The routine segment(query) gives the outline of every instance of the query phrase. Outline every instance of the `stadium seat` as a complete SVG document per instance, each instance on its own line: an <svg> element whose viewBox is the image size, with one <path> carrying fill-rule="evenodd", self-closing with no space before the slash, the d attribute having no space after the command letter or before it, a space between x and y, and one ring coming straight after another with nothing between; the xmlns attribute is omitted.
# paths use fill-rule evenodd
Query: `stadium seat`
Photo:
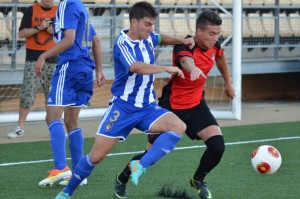
<svg viewBox="0 0 300 199"><path fill-rule="evenodd" d="M6 40L4 39L8 38L8 34L6 26L6 21L4 16L0 11L0 41L2 40Z"/></svg>
<svg viewBox="0 0 300 199"><path fill-rule="evenodd" d="M291 5L294 6L300 6L300 1L298 0L290 0Z"/></svg>
<svg viewBox="0 0 300 199"><path fill-rule="evenodd" d="M131 3L131 5L135 3L141 1L139 0L130 0L128 1L130 5ZM155 0L148 0L146 1L153 5L154 3L155 5Z"/></svg>
<svg viewBox="0 0 300 199"><path fill-rule="evenodd" d="M279 16L279 32L281 37L289 37L293 35L293 33L289 24L289 21L287 16L286 13L280 13Z"/></svg>
<svg viewBox="0 0 300 199"><path fill-rule="evenodd" d="M279 3L280 6L287 6L291 5L291 1L289 0L280 0Z"/></svg>
<svg viewBox="0 0 300 199"><path fill-rule="evenodd" d="M170 19L170 15L167 13L160 13L159 16L159 33L163 33L167 34L174 35L174 31L171 20Z"/></svg>
<svg viewBox="0 0 300 199"><path fill-rule="evenodd" d="M206 4L209 5L215 5L211 0L207 0ZM215 0L216 3L221 4L221 0Z"/></svg>
<svg viewBox="0 0 300 199"><path fill-rule="evenodd" d="M243 17L242 15L243 21L243 32L242 30L243 34L243 37L250 37L251 35L251 33L248 22L248 18L246 16L244 12L243 13Z"/></svg>
<svg viewBox="0 0 300 199"><path fill-rule="evenodd" d="M9 39L11 39L12 33L12 11L10 11L7 16L7 29L9 33ZM17 30L16 34L18 35L18 32L20 25L23 15L23 13L21 12L17 12L16 16L17 18L16 28ZM24 39L20 39L17 35L17 40L26 40Z"/></svg>
<svg viewBox="0 0 300 199"><path fill-rule="evenodd" d="M299 37L300 35L300 17L299 13L291 13L290 12L289 17L290 26L292 30L294 36Z"/></svg>
<svg viewBox="0 0 300 199"><path fill-rule="evenodd" d="M129 13L124 13L123 16L123 20L122 29L125 28L130 28Z"/></svg>
<svg viewBox="0 0 300 199"><path fill-rule="evenodd" d="M36 1L32 0L18 0L19 3L30 3L32 4Z"/></svg>
<svg viewBox="0 0 300 199"><path fill-rule="evenodd" d="M291 50L290 51L289 47L281 47L278 52L278 56L282 58L282 57L285 58L292 57Z"/></svg>
<svg viewBox="0 0 300 199"><path fill-rule="evenodd" d="M265 30L264 30L261 18L258 12L254 13L249 13L248 16L248 22L251 33L252 36L255 37L261 37L265 36Z"/></svg>
<svg viewBox="0 0 300 199"><path fill-rule="evenodd" d="M195 13L189 13L188 18L188 25L191 35L195 35L196 28L196 24L197 14Z"/></svg>
<svg viewBox="0 0 300 199"><path fill-rule="evenodd" d="M128 2L128 0L116 0L116 2L115 0L116 4L123 5L125 4L125 6Z"/></svg>
<svg viewBox="0 0 300 199"><path fill-rule="evenodd" d="M82 0L83 3L93 3L94 2L96 4L110 4L111 0Z"/></svg>
<svg viewBox="0 0 300 199"><path fill-rule="evenodd" d="M84 3L92 3L92 0L81 0L83 4Z"/></svg>
<svg viewBox="0 0 300 199"><path fill-rule="evenodd" d="M188 5L192 4L192 0L177 0L176 3L178 5Z"/></svg>
<svg viewBox="0 0 300 199"><path fill-rule="evenodd" d="M275 1L273 0L264 0L264 5L267 6L274 6L275 5Z"/></svg>
<svg viewBox="0 0 300 199"><path fill-rule="evenodd" d="M206 5L204 4L208 3L206 2L211 0L199 0L201 1L201 5ZM197 0L191 0L191 4L196 5L197 5Z"/></svg>
<svg viewBox="0 0 300 199"><path fill-rule="evenodd" d="M264 13L262 14L262 18L263 26L266 32L266 36L269 37L274 37L275 33L275 21L274 16L272 12L268 13Z"/></svg>
<svg viewBox="0 0 300 199"><path fill-rule="evenodd" d="M251 0L243 0L243 5L251 5Z"/></svg>
<svg viewBox="0 0 300 199"><path fill-rule="evenodd" d="M247 0L250 1L250 5L253 6L262 6L264 2L263 0Z"/></svg>
<svg viewBox="0 0 300 199"><path fill-rule="evenodd" d="M191 34L190 30L189 32L188 21L188 13L175 13L171 15L171 16L173 27L175 31L175 36L184 38L187 34Z"/></svg>
<svg viewBox="0 0 300 199"><path fill-rule="evenodd" d="M110 12L108 9L100 16L102 17L95 16L97 17L90 17L90 22L93 26L99 38L100 38L102 50L103 52L107 51L107 49L111 48L110 43L111 43L110 40L112 34L111 31L111 19ZM121 29L121 25L117 24L115 26L119 28L118 31ZM121 22L123 21L122 19ZM118 23L117 21L116 23Z"/></svg>
<svg viewBox="0 0 300 199"><path fill-rule="evenodd" d="M164 1L160 1L161 5L175 5L177 1L178 0L162 0Z"/></svg>
<svg viewBox="0 0 300 199"><path fill-rule="evenodd" d="M222 29L221 34L223 37L227 37L231 35L232 33L232 18L228 15L224 13L220 13L219 15L222 19L222 23L221 28Z"/></svg>
<svg viewBox="0 0 300 199"><path fill-rule="evenodd" d="M234 0L223 0L221 1L222 5L232 5L233 1Z"/></svg>

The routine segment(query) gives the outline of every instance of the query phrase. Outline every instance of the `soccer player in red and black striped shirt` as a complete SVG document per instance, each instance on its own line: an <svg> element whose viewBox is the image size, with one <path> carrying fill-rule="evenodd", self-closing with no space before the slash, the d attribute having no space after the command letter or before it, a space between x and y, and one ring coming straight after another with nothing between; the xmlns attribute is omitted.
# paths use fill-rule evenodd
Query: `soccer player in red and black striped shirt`
<svg viewBox="0 0 300 199"><path fill-rule="evenodd" d="M191 50L188 46L180 45L175 45L173 52L173 65L182 69L186 79L179 78L175 75L171 77L168 83L164 86L162 95L159 99L159 105L168 109L175 113L180 119L184 121L187 126L186 133L191 140L201 140L205 143L207 147L204 153L200 159L199 165L194 174L190 180L190 184L198 190L200 198L204 199L212 197L210 192L206 186L204 179L209 172L218 165L222 157L225 147L223 136L220 128L217 122L206 103L204 98L205 94L204 89L207 77L215 62L224 80L225 92L228 97L232 99L235 91L231 83L231 80L224 52L218 41L218 36L221 31L222 20L217 13L210 10L204 10L198 17L196 23L196 33L194 37L196 45ZM127 166L116 178L115 191L116 195L122 198L127 198L126 193L126 184L130 175L130 171ZM149 135L147 149L149 149L158 135ZM137 155L132 159L140 159L147 151L143 154Z"/></svg>

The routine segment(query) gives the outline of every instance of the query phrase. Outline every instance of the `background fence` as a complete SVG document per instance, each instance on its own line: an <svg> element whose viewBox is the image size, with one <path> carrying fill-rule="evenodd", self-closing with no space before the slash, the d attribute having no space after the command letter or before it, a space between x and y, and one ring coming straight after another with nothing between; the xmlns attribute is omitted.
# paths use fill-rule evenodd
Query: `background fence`
<svg viewBox="0 0 300 199"><path fill-rule="evenodd" d="M292 0L243 0L242 29L242 74L257 74L291 72L299 72L300 42L300 1ZM18 94L22 81L25 58L25 41L18 38L18 30L21 19L26 8L31 5L33 1L27 0L2 0L0 6L0 112L13 112L18 110ZM160 14L157 22L155 26L155 30L160 33L165 33L181 37L195 33L195 19L202 9L208 8L218 12L223 19L222 31L220 35L220 40L223 44L230 69L232 69L232 59L234 55L232 52L232 16L233 0L152 0L151 1ZM113 69L112 50L114 41L122 28L129 27L128 18L128 9L137 0L99 0L93 1L87 0L83 0L91 17L91 21L100 37L103 51L103 63L108 79L113 80ZM222 81L219 76L219 72L214 68L208 81L207 86L208 93L207 98L209 98L214 106L221 109L230 107L230 104L223 94ZM107 102L106 98L110 98L110 82L105 87L100 89L95 86L95 94L91 102L91 106L100 107L107 107ZM172 46L161 48L156 48L157 64L171 66L171 57ZM43 100L38 100L33 110L43 110ZM158 91L166 80L160 79L156 82ZM167 77L163 75L162 78Z"/></svg>

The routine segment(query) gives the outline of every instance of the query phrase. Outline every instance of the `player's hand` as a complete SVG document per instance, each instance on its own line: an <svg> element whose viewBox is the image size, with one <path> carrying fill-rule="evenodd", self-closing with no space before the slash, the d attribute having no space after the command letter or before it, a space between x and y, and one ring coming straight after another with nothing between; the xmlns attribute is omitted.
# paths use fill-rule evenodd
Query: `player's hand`
<svg viewBox="0 0 300 199"><path fill-rule="evenodd" d="M191 50L195 45L195 41L193 37L189 37L191 38L186 38L183 40L183 44L190 47Z"/></svg>
<svg viewBox="0 0 300 199"><path fill-rule="evenodd" d="M169 72L167 73L174 75L176 74L180 77L184 79L185 77L182 71L183 70L181 70L177 67L167 67L167 71L165 72Z"/></svg>
<svg viewBox="0 0 300 199"><path fill-rule="evenodd" d="M44 75L43 71L42 70L43 67L45 63L45 60L41 55L36 62L34 67L34 71L36 74L36 75L40 77Z"/></svg>
<svg viewBox="0 0 300 199"><path fill-rule="evenodd" d="M49 18L45 18L39 26L38 28L41 30L43 30L49 28L52 24L52 20Z"/></svg>
<svg viewBox="0 0 300 199"><path fill-rule="evenodd" d="M53 34L53 26L51 25L47 28L47 32L51 34Z"/></svg>
<svg viewBox="0 0 300 199"><path fill-rule="evenodd" d="M200 76L204 78L204 79L208 79L207 78L203 72L202 70L197 67L193 67L190 72L190 80L193 81L199 79Z"/></svg>
<svg viewBox="0 0 300 199"><path fill-rule="evenodd" d="M104 71L99 71L98 73L96 70L96 78L98 86L100 87L104 85L105 85L106 81L106 78L104 73L102 72Z"/></svg>
<svg viewBox="0 0 300 199"><path fill-rule="evenodd" d="M225 87L225 92L227 96L228 97L232 99L233 99L233 98L235 94L235 90L232 84L230 83L226 84L225 83L224 89Z"/></svg>

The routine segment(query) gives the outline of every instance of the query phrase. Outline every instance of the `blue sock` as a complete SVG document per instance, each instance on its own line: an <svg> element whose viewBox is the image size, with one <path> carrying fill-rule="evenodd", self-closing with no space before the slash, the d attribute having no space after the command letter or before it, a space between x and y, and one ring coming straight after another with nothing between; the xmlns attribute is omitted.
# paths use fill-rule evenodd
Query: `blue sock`
<svg viewBox="0 0 300 199"><path fill-rule="evenodd" d="M73 193L82 181L90 175L96 165L94 165L90 162L89 154L84 157L81 158L76 167L73 171L73 175L71 179L64 190L63 191L63 192L68 193L71 197L73 194Z"/></svg>
<svg viewBox="0 0 300 199"><path fill-rule="evenodd" d="M141 158L140 163L144 168L146 168L158 161L160 159L171 151L173 150L177 143L182 137L182 135L172 131L167 131L169 132L165 132L157 138L148 152Z"/></svg>
<svg viewBox="0 0 300 199"><path fill-rule="evenodd" d="M84 138L83 137L81 128L76 128L69 132L69 147L72 163L72 167L73 171L75 169L77 164L83 155Z"/></svg>
<svg viewBox="0 0 300 199"><path fill-rule="evenodd" d="M63 123L59 120L56 120L47 125L50 133L50 144L54 161L55 166L55 170L56 169L62 170L65 167L67 166L66 155L65 145L66 141L66 137L65 135Z"/></svg>

